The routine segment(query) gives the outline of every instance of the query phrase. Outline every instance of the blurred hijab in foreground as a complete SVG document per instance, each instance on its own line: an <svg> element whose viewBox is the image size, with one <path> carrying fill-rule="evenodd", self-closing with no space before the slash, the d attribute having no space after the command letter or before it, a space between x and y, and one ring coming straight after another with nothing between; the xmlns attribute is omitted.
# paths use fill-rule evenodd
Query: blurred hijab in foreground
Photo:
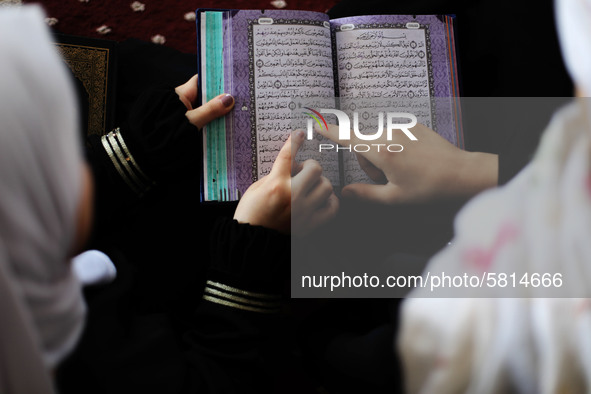
<svg viewBox="0 0 591 394"><path fill-rule="evenodd" d="M471 286L458 285L437 297L427 289L416 288L404 304L398 346L404 362L406 389L410 393L584 393L591 391L591 98L580 98L556 113L542 138L534 160L506 186L482 193L467 204L456 217L454 241L430 261L426 269L431 275L445 273L448 277L468 275L477 279ZM579 92L587 95L591 94L591 0L557 0L555 4L558 32L566 65ZM483 288L469 291L481 283Z"/></svg>
<svg viewBox="0 0 591 394"><path fill-rule="evenodd" d="M563 58L566 66L574 84L587 96L591 95L591 1L587 0L555 0L555 7L556 21Z"/></svg>
<svg viewBox="0 0 591 394"><path fill-rule="evenodd" d="M74 347L83 327L85 309L79 283L73 275L68 255L74 241L76 213L81 193L83 160L77 127L76 102L68 75L50 39L42 10L36 6L0 8L0 326L0 393L52 393L51 370Z"/></svg>

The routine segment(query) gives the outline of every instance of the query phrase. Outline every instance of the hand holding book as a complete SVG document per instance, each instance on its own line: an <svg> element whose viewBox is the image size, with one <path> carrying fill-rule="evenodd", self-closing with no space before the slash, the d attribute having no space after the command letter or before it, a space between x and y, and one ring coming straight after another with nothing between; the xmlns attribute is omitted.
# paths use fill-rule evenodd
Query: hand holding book
<svg viewBox="0 0 591 394"><path fill-rule="evenodd" d="M218 96L198 107L194 108L195 103L197 102L198 90L198 75L196 75L184 84L177 87L175 91L187 109L186 116L193 125L200 129L213 120L225 115L233 108L234 100L232 96L228 94L222 94Z"/></svg>

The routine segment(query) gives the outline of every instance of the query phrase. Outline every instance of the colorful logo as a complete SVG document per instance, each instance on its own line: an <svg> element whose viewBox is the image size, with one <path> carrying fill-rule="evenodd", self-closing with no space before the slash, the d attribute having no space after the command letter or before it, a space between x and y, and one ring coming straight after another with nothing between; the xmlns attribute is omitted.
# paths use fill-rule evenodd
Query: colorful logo
<svg viewBox="0 0 591 394"><path fill-rule="evenodd" d="M323 123L326 130L328 130L327 122L326 121L322 115L317 111L308 107L303 107L306 109L314 113L304 113L310 116L316 121L320 128L322 128L322 125L320 121L321 119Z"/></svg>

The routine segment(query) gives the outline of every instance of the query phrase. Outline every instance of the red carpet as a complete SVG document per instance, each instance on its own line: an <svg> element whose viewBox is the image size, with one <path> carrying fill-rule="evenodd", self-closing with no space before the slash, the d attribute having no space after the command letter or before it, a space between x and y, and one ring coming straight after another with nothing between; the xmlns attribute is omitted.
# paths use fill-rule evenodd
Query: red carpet
<svg viewBox="0 0 591 394"><path fill-rule="evenodd" d="M53 18L53 27L56 31L67 34L121 41L131 37L147 41L155 40L186 53L196 53L196 29L195 20L185 20L185 14L192 13L198 8L274 9L278 8L317 11L323 12L335 5L337 0L233 0L129 0L45 0L39 1L25 0L24 3L38 3L44 7L48 17ZM97 31L103 25L103 35Z"/></svg>

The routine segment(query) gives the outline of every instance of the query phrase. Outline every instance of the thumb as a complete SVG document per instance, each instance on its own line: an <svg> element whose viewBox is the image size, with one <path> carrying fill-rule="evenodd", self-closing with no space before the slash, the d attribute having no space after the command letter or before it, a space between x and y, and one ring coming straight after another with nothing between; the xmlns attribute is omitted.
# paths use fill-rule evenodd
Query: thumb
<svg viewBox="0 0 591 394"><path fill-rule="evenodd" d="M384 204L393 204L403 202L403 197L401 188L391 183L388 183L384 185L380 185L356 183L345 186L342 190L343 197L350 198L356 198L368 201Z"/></svg>
<svg viewBox="0 0 591 394"><path fill-rule="evenodd" d="M190 80L183 84L175 88L175 91L181 100L189 110L193 110L193 104L196 102L197 98L198 75L196 73Z"/></svg>
<svg viewBox="0 0 591 394"><path fill-rule="evenodd" d="M223 94L216 97L199 107L188 111L186 115L191 123L200 129L205 125L213 120L225 115L234 107L234 98L228 94Z"/></svg>

